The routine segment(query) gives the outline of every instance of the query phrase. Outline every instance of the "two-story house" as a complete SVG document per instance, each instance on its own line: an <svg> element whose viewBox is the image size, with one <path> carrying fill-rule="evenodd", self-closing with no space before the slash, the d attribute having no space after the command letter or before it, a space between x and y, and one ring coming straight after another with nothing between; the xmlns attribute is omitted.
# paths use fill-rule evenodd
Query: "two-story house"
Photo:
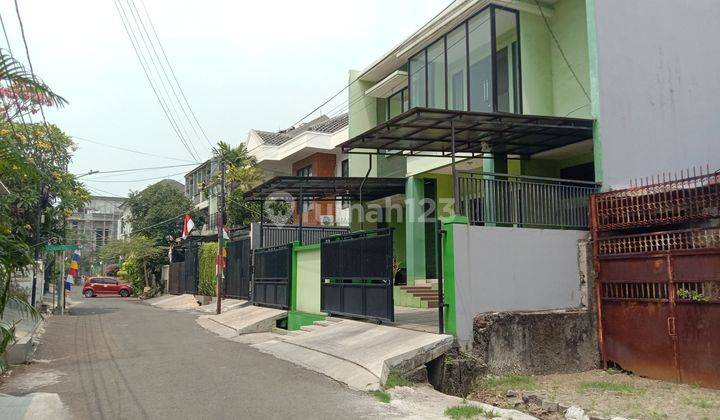
<svg viewBox="0 0 720 420"><path fill-rule="evenodd" d="M274 132L258 130L250 130L246 142L248 150L256 159L263 171L266 180L278 176L319 177L347 177L349 173L349 157L341 152L338 145L348 140L348 115L345 113L331 117L323 115L297 127L292 127ZM303 223L307 225L348 226L350 202L330 200L305 200L303 204ZM294 210L294 219L296 223L298 211Z"/></svg>

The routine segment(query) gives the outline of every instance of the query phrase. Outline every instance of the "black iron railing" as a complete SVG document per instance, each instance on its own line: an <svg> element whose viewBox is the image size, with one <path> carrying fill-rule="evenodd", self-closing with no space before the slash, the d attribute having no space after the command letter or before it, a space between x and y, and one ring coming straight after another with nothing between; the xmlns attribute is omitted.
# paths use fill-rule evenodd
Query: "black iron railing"
<svg viewBox="0 0 720 420"><path fill-rule="evenodd" d="M593 182L575 181L561 179L491 173L473 173L463 172L458 174L460 213L468 217L470 223L487 225L550 228L588 229L589 223L588 213L590 195L598 191L598 184Z"/></svg>

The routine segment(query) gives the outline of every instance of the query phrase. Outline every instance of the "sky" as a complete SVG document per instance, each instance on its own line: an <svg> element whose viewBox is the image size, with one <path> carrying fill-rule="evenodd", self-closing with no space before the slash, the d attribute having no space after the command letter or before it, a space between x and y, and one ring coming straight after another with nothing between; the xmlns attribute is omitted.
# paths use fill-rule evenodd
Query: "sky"
<svg viewBox="0 0 720 420"><path fill-rule="evenodd" d="M124 8L133 1L143 18L145 5L185 96L211 143L221 140L234 144L244 143L249 129L276 130L290 126L347 85L349 69L362 69L384 54L446 7L450 0L306 0L217 1L121 0ZM187 164L194 161L174 132L157 101L136 56L113 0L18 0L34 72L70 103L64 109L47 109L46 118L76 140L77 145L70 171L78 175L93 170L103 171ZM165 177L183 181L183 176L192 166L122 173L89 175L82 178L94 194L126 196L129 190L137 191ZM5 24L12 53L21 61L27 63L13 0L0 0L0 13ZM200 132L195 136L186 122L186 129L202 161L210 157L210 146ZM329 113L348 97L346 92L312 116ZM146 153L141 154L110 148L97 142ZM0 47L8 48L5 38L0 38ZM185 120L177 107L178 119Z"/></svg>

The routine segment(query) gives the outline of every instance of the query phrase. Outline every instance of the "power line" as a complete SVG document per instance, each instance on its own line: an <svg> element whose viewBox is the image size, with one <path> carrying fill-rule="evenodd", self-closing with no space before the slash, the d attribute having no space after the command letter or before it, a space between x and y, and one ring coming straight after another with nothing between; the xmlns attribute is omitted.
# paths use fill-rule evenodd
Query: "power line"
<svg viewBox="0 0 720 420"><path fill-rule="evenodd" d="M164 67L158 55L154 45L136 8L131 0L126 0L129 13L133 20L151 63L158 77L161 86L167 98L167 103L172 115L176 118L177 125L182 130L186 140L197 156L199 155L195 146L186 128L177 112L175 102L179 103L177 95L168 77ZM172 96L166 86L169 84ZM185 118L189 121L186 113ZM175 101L173 99L174 94Z"/></svg>
<svg viewBox="0 0 720 420"><path fill-rule="evenodd" d="M122 24L125 30L129 40L143 71L158 102L164 114L178 138L192 158L199 162L199 157L195 156L180 132L175 121L170 114L163 99L157 90L146 66L144 57L139 50L139 42L137 42L135 35L130 26L130 22L126 15L124 10L118 0L114 0L114 3L119 15Z"/></svg>
<svg viewBox="0 0 720 420"><path fill-rule="evenodd" d="M184 92L181 85L178 80L173 67L167 55L163 45L158 35L153 22L146 7L144 0L141 0L141 4L144 10L153 33L167 64L169 69L185 103L197 126L200 130L207 143L212 147L214 147L210 141L203 127L200 123Z"/></svg>
<svg viewBox="0 0 720 420"><path fill-rule="evenodd" d="M173 168L192 166L198 166L194 163L189 164L175 165L164 166L149 167L130 169L123 169L105 171L101 170L94 173L101 173L106 174L111 173L134 172L148 170L164 169ZM77 176L82 174L72 174Z"/></svg>
<svg viewBox="0 0 720 420"><path fill-rule="evenodd" d="M71 138L111 148L123 151L144 155L154 157L177 161L182 162L197 163L184 159L176 158L160 155L150 153L132 149L126 148L105 143L81 137L74 136L70 136Z"/></svg>
<svg viewBox="0 0 720 420"><path fill-rule="evenodd" d="M123 183L136 182L153 180L160 179L168 179L171 177L185 174L185 172L178 173L170 174L166 175L157 177L129 180L119 180L111 179L113 180L97 179L85 179L84 181L100 182L109 183Z"/></svg>

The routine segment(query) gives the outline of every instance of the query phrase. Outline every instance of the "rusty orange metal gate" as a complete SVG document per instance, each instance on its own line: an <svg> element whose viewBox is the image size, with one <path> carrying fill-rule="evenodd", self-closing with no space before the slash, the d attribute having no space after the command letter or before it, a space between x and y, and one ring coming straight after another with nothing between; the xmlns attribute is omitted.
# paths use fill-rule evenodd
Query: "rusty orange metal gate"
<svg viewBox="0 0 720 420"><path fill-rule="evenodd" d="M598 276L596 283L601 353L605 364L614 363L626 370L648 377L720 388L720 228L714 227L720 208L720 174L703 174L695 176L657 182L625 190L596 194L591 199L591 221L595 266ZM699 224L704 227L687 227Z"/></svg>

